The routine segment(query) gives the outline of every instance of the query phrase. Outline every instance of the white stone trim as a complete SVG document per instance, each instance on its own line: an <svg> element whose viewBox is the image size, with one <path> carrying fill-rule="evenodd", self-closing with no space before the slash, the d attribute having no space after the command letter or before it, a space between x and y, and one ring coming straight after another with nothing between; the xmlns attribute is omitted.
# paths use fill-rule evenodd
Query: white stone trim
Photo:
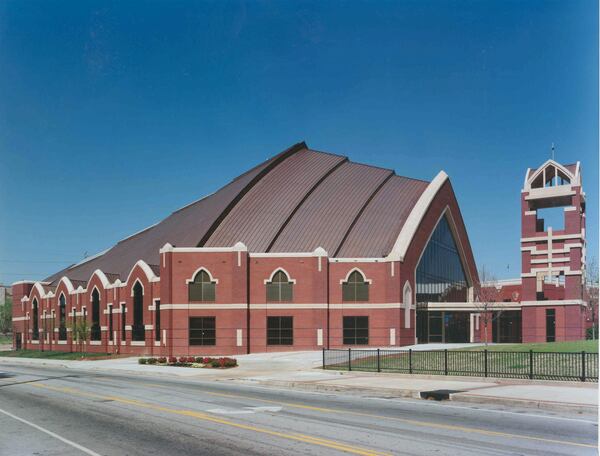
<svg viewBox="0 0 600 456"><path fill-rule="evenodd" d="M67 345L68 341L66 340L59 340L55 342L59 345Z"/></svg>
<svg viewBox="0 0 600 456"><path fill-rule="evenodd" d="M276 273L281 271L285 274L287 278L289 283L296 284L296 279L291 279L291 275L288 271L281 267L278 267L273 271L268 279L264 279L264 284L272 283L274 277Z"/></svg>
<svg viewBox="0 0 600 456"><path fill-rule="evenodd" d="M177 248L168 243L163 246L159 251L160 254L169 252L178 253L202 253L223 252L227 252L248 251L247 247L241 242L237 242L234 246L230 247L183 247Z"/></svg>
<svg viewBox="0 0 600 456"><path fill-rule="evenodd" d="M92 274L87 282L88 285L92 280L95 275L99 278L102 284L103 288L105 288L105 289L110 286L110 283L108 279L103 271L99 269L96 269Z"/></svg>
<svg viewBox="0 0 600 456"><path fill-rule="evenodd" d="M147 280L150 282L156 281L157 277L154 273L152 269L150 267L145 261L140 259L135 264L131 269L125 283L129 283L129 281L133 272L137 266L140 266L146 276Z"/></svg>
<svg viewBox="0 0 600 456"><path fill-rule="evenodd" d="M317 346L323 346L323 330L322 328L318 328L317 331Z"/></svg>
<svg viewBox="0 0 600 456"><path fill-rule="evenodd" d="M579 239L583 238L583 233L574 233L572 234L567 234L555 235L551 236L552 241L553 240ZM521 243L526 242L547 241L549 237L547 234L543 236L539 236L524 238L520 239Z"/></svg>
<svg viewBox="0 0 600 456"><path fill-rule="evenodd" d="M142 301L145 294L145 289L144 285L140 279L138 278L136 278L136 279L131 286L130 290L131 296L132 297L134 297L134 292L133 290L137 282L138 283L139 283L142 289Z"/></svg>
<svg viewBox="0 0 600 456"><path fill-rule="evenodd" d="M102 341L100 340L90 340L89 344L95 346L97 346L102 345Z"/></svg>
<svg viewBox="0 0 600 456"><path fill-rule="evenodd" d="M148 325L144 325L144 329L147 330L153 330L154 326L151 324L146 324Z"/></svg>
<svg viewBox="0 0 600 456"><path fill-rule="evenodd" d="M431 203L443 185L447 181L448 176L444 171L440 171L423 192L415 205L412 209L392 249L387 258L395 260L403 261L405 256L414 236L419 228L424 217Z"/></svg>
<svg viewBox="0 0 600 456"><path fill-rule="evenodd" d="M395 346L396 344L396 328L390 328L389 331L389 345L391 346Z"/></svg>
<svg viewBox="0 0 600 456"><path fill-rule="evenodd" d="M250 258L291 258L298 257L302 258L309 257L327 257L329 253L320 246L311 252L263 252L249 253Z"/></svg>
<svg viewBox="0 0 600 456"><path fill-rule="evenodd" d="M189 304L182 303L184 304L161 304L161 311L164 310L224 310L247 309L248 306L247 303L218 304L210 303L203 304L201 303Z"/></svg>
<svg viewBox="0 0 600 456"><path fill-rule="evenodd" d="M132 346L144 346L146 345L146 341L131 341L130 344Z"/></svg>
<svg viewBox="0 0 600 456"><path fill-rule="evenodd" d="M241 329L236 329L236 346L241 347L243 344L243 330Z"/></svg>
<svg viewBox="0 0 600 456"><path fill-rule="evenodd" d="M351 274L356 271L360 273L364 281L369 284L372 284L372 279L367 279L367 275L359 268L358 267L354 267L348 271L344 279L340 279L340 285L348 282L348 280Z"/></svg>
<svg viewBox="0 0 600 456"><path fill-rule="evenodd" d="M211 273L208 269L203 266L195 270L190 279L186 279L186 284L188 284L193 283L196 276L198 274L202 271L206 272L208 275L211 282L217 284L219 283L219 280L213 277Z"/></svg>
<svg viewBox="0 0 600 456"><path fill-rule="evenodd" d="M265 310L270 309L274 310L297 309L327 309L327 303L322 303L318 304L312 303L268 303L264 304L250 304L250 310Z"/></svg>
<svg viewBox="0 0 600 456"><path fill-rule="evenodd" d="M29 317L25 316L20 316L22 317L12 317L12 321L14 322L19 321L24 321L29 320Z"/></svg>
<svg viewBox="0 0 600 456"><path fill-rule="evenodd" d="M525 307L534 306L564 306L577 305L584 306L586 305L585 301L578 299L573 300L557 300L535 301L524 301L520 304Z"/></svg>
<svg viewBox="0 0 600 456"><path fill-rule="evenodd" d="M330 309L402 309L402 303L342 303L340 304L329 304Z"/></svg>

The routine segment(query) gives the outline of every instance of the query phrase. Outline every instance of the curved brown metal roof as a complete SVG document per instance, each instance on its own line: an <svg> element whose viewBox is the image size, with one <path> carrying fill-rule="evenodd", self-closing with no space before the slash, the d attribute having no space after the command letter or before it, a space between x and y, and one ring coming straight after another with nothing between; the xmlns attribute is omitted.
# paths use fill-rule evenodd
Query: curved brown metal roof
<svg viewBox="0 0 600 456"><path fill-rule="evenodd" d="M423 181L397 176L391 170L350 162L346 157L307 149L306 143L298 143L240 176L216 192L177 211L157 224L119 242L106 252L58 272L45 280L52 283L64 275L73 280L87 281L95 269L125 279L136 262L141 259L152 265L159 263L159 249L168 242L177 247L229 247L240 241L247 245L250 252L309 252L321 246L332 256L345 257L381 257L387 255L411 210L428 183Z"/></svg>

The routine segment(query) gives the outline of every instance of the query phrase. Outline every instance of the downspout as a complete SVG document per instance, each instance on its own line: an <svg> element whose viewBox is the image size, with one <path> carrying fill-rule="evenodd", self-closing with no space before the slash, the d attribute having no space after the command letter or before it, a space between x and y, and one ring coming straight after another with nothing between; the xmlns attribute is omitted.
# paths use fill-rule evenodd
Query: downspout
<svg viewBox="0 0 600 456"><path fill-rule="evenodd" d="M246 297L247 303L247 316L246 321L247 329L246 333L247 345L247 354L250 354L250 257L249 252L246 252L246 258L247 256L246 265L246 291L247 299Z"/></svg>
<svg viewBox="0 0 600 456"><path fill-rule="evenodd" d="M329 291L330 283L329 285L330 279L329 266L330 264L328 255L327 257L324 257L326 261L326 284L327 306L327 318L326 316L327 322L327 349L331 348L330 347L330 289Z"/></svg>

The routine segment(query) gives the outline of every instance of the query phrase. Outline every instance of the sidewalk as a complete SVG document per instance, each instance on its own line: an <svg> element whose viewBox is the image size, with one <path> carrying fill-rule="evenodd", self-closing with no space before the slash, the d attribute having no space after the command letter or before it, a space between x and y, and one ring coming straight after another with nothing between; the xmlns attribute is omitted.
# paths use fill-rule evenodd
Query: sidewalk
<svg viewBox="0 0 600 456"><path fill-rule="evenodd" d="M139 365L135 357L110 360L86 361L71 361L22 358L0 358L0 372L5 364L41 365L99 372L127 373L137 375L164 376L206 381L229 381L268 386L316 391L342 392L348 394L358 394L381 397L398 397L425 398L429 395L437 396L441 395L453 401L486 404L495 404L513 407L537 408L546 410L597 413L598 405L598 383L539 381L466 377L453 377L383 373L337 371L320 369L322 352L310 352L285 352L244 355L238 356L239 367L225 370L209 369L196 369L151 365Z"/></svg>

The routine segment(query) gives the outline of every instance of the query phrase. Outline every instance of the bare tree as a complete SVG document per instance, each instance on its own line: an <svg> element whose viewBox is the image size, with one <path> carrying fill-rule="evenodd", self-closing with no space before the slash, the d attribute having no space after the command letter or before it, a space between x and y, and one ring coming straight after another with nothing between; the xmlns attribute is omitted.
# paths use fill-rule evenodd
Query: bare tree
<svg viewBox="0 0 600 456"><path fill-rule="evenodd" d="M480 314L480 321L483 326L484 332L484 342L487 347L488 343L488 328L500 315L502 311L502 303L499 302L500 294L497 278L483 265L479 272L480 283L476 291L476 295L474 305L477 310Z"/></svg>
<svg viewBox="0 0 600 456"><path fill-rule="evenodd" d="M86 343L89 337L90 333L90 327L85 317L76 318L68 325L71 331L72 339L79 351L85 353L86 349Z"/></svg>
<svg viewBox="0 0 600 456"><path fill-rule="evenodd" d="M592 339L596 339L597 336L596 331L596 325L598 309L598 296L599 278L598 261L596 257L592 257L587 263L585 273L585 282L586 288L585 292L588 299L588 314L592 324Z"/></svg>

